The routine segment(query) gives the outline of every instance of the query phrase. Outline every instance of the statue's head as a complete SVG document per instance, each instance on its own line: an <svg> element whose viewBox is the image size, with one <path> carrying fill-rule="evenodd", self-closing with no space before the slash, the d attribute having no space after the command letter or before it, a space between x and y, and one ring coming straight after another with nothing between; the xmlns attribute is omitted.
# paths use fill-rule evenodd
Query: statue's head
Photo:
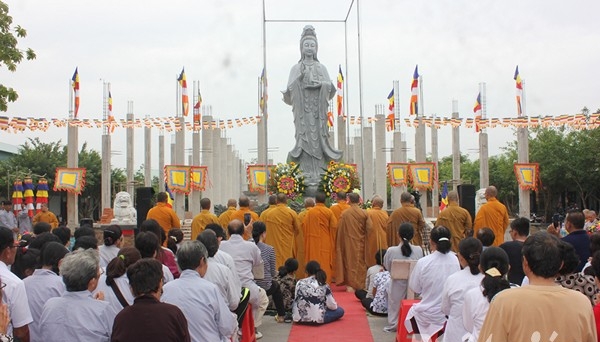
<svg viewBox="0 0 600 342"><path fill-rule="evenodd" d="M122 192L117 193L115 197L114 206L116 208L124 208L131 207L132 205L131 197L129 193L127 192L122 191Z"/></svg>
<svg viewBox="0 0 600 342"><path fill-rule="evenodd" d="M314 27L310 25L306 25L303 30L300 42L301 60L305 58L308 54L312 54L314 60L318 61L317 55L318 49L318 42L315 31Z"/></svg>

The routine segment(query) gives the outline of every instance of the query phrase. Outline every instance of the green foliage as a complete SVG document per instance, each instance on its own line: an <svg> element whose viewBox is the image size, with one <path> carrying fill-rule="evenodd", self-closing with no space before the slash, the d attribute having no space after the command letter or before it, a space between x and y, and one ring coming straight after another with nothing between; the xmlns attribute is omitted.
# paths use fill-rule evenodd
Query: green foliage
<svg viewBox="0 0 600 342"><path fill-rule="evenodd" d="M25 56L28 61L36 58L35 52L31 49L22 50L17 47L19 38L24 38L27 34L26 30L19 25L12 27L13 21L12 17L8 14L9 8L4 2L0 1L0 68L3 64L8 70L12 72L16 71L17 66ZM15 102L18 98L18 92L11 87L0 84L0 111L7 111L7 102Z"/></svg>

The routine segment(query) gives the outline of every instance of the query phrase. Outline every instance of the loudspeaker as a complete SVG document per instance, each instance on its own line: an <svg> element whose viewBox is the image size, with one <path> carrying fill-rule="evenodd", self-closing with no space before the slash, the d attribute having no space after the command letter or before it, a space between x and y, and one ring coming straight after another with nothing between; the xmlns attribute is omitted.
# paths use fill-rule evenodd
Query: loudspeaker
<svg viewBox="0 0 600 342"><path fill-rule="evenodd" d="M473 221L475 217L475 207L476 191L474 185L466 184L461 184L463 185L458 185L457 189L459 196L459 205L470 213Z"/></svg>
<svg viewBox="0 0 600 342"><path fill-rule="evenodd" d="M154 189L151 187L140 187L136 189L136 200L137 222L138 228L146 218L148 212L152 206L152 201L154 194Z"/></svg>

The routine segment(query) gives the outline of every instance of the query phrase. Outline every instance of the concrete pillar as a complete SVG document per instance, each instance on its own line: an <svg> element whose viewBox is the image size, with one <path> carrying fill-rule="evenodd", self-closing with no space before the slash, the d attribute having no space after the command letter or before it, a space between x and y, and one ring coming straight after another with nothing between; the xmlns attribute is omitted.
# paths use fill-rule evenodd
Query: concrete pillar
<svg viewBox="0 0 600 342"><path fill-rule="evenodd" d="M212 182L215 171L213 160L213 156L214 146L212 141L212 137L213 131L210 127L208 129L203 126L201 139L202 151L202 165L207 167L208 173L208 177L205 190L201 193L203 197L207 197L212 199L213 195L213 187L211 187L208 181L209 179ZM203 120L208 122L212 122L212 116L204 116Z"/></svg>
<svg viewBox="0 0 600 342"><path fill-rule="evenodd" d="M330 146L335 149L335 132L332 126L329 130L328 135L328 141Z"/></svg>
<svg viewBox="0 0 600 342"><path fill-rule="evenodd" d="M72 168L78 168L78 155L79 151L78 138L78 127L69 125L68 130L67 162L67 167ZM78 209L78 195L74 194L70 192L67 192L67 226L73 231L79 224L78 218L79 214Z"/></svg>
<svg viewBox="0 0 600 342"><path fill-rule="evenodd" d="M366 201L372 197L375 193L374 188L374 164L373 141L373 127L363 127L364 158L364 179L365 183L363 188L364 198L363 200Z"/></svg>
<svg viewBox="0 0 600 342"><path fill-rule="evenodd" d="M151 159L151 155L152 151L151 146L151 138L152 128L146 127L144 129L144 144L145 148L144 155L145 155L144 162L144 187L152 187L152 183L151 166L152 168ZM145 117L148 118L148 116Z"/></svg>
<svg viewBox="0 0 600 342"><path fill-rule="evenodd" d="M436 174L434 180L432 192L432 213L433 217L437 217L439 210L439 182L437 174L439 174L438 163L438 128L435 127L435 116L431 128L431 138L432 158L432 162L434 162L436 167Z"/></svg>
<svg viewBox="0 0 600 342"><path fill-rule="evenodd" d="M219 147L220 153L219 152L220 158L219 157L220 167L220 180L218 184L219 196L215 199L214 203L226 203L226 199L224 200L229 195L227 189L227 184L229 179L228 174L229 171L227 167L227 138L223 136L220 139ZM221 133L225 133L222 130Z"/></svg>
<svg viewBox="0 0 600 342"><path fill-rule="evenodd" d="M181 129L175 133L175 165L185 165L185 150L186 146L185 139L185 119L182 114L178 119L181 126ZM179 218L183 218L185 211L185 194L175 193L174 196L173 208L177 214Z"/></svg>
<svg viewBox="0 0 600 342"><path fill-rule="evenodd" d="M346 146L346 121L345 121L343 116L338 116L337 119L337 144L338 142L337 149L343 152L342 160L347 161L349 156L348 157L348 152Z"/></svg>
<svg viewBox="0 0 600 342"><path fill-rule="evenodd" d="M425 125L422 119L421 114L414 120L418 120L419 124L415 131L415 162L426 162L426 132Z"/></svg>
<svg viewBox="0 0 600 342"><path fill-rule="evenodd" d="M234 195L234 182L238 178L234 173L234 158L235 158L232 144L227 144L227 155L226 176L227 174L226 190L224 195L221 200L221 204L226 205L226 201Z"/></svg>
<svg viewBox="0 0 600 342"><path fill-rule="evenodd" d="M348 163L354 163L355 161L354 150L354 143L352 143L347 146L348 153L347 162Z"/></svg>
<svg viewBox="0 0 600 342"><path fill-rule="evenodd" d="M395 131L393 134L393 145L391 162L402 162L402 136L400 131ZM390 208L393 209L400 207L400 196L403 191L405 187L391 187L391 203Z"/></svg>
<svg viewBox="0 0 600 342"><path fill-rule="evenodd" d="M196 129L192 134L192 152L190 165L197 166L201 166L200 155L201 144L200 137L200 132ZM197 190L193 190L191 194L188 198L189 211L195 214L200 212L201 208L200 209L200 204L201 192Z"/></svg>
<svg viewBox="0 0 600 342"><path fill-rule="evenodd" d="M132 124L134 120L133 107L133 102L128 100L128 110L127 119L129 126L126 130L127 150L126 154L127 158L126 164L127 182L127 191L133 200L135 195L134 192L134 182L135 184L134 175L134 129Z"/></svg>
<svg viewBox="0 0 600 342"><path fill-rule="evenodd" d="M158 159L159 167L158 165L159 171L159 182L158 186L159 192L164 192L165 190L164 165L165 167L165 149L164 132L162 129L159 134L158 141L158 155L159 153Z"/></svg>
<svg viewBox="0 0 600 342"><path fill-rule="evenodd" d="M384 203L383 209L387 208L387 172L386 168L387 164L385 151L386 145L385 116L381 114L375 116L376 120L375 127L375 165L374 169L375 181L375 194L379 195L383 199Z"/></svg>
<svg viewBox="0 0 600 342"><path fill-rule="evenodd" d="M362 169L361 147L362 149L362 137L358 136L357 136L355 137L354 138L354 164L356 164L356 171L357 169L360 175ZM362 178L363 175L361 173L360 177ZM365 184L361 184L362 187Z"/></svg>
<svg viewBox="0 0 600 342"><path fill-rule="evenodd" d="M489 185L489 174L488 151L488 135L484 132L480 132L479 135L480 164L480 188L487 188Z"/></svg>
<svg viewBox="0 0 600 342"><path fill-rule="evenodd" d="M220 129L211 129L211 141L210 145L212 149L212 156L211 154L213 170L212 177L212 197L210 197L211 201L217 203L220 196L221 186L222 186L221 182L223 170L221 169L220 158Z"/></svg>
<svg viewBox="0 0 600 342"><path fill-rule="evenodd" d="M528 146L528 128L523 127L517 129L518 143L518 163L529 163ZM519 187L519 216L529 218L531 213L530 206L530 190L524 190Z"/></svg>
<svg viewBox="0 0 600 342"><path fill-rule="evenodd" d="M112 208L111 185L111 137L108 133L102 135L102 162L101 197L101 210L105 208Z"/></svg>
<svg viewBox="0 0 600 342"><path fill-rule="evenodd" d="M452 167L453 173L452 186L453 190L457 191L457 186L462 183L461 178L461 163L460 140L460 126L452 127ZM459 119L458 106L458 101L453 99L452 106L452 119Z"/></svg>

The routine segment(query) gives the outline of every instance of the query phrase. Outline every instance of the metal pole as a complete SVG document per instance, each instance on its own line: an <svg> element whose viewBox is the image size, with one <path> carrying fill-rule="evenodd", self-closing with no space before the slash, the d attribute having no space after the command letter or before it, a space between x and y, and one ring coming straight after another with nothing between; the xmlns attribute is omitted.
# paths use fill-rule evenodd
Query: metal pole
<svg viewBox="0 0 600 342"><path fill-rule="evenodd" d="M361 57L362 53L361 46L361 33L360 10L360 3L358 0L356 1L357 7L357 24L358 46L358 66L359 74L358 78L359 90L359 103L360 123L361 135L362 137L364 124L363 115L363 104L362 81L362 72ZM361 193L364 199L366 194L365 195L364 183L365 179L364 156L364 139L360 139L362 140L361 147L361 184L363 184Z"/></svg>

